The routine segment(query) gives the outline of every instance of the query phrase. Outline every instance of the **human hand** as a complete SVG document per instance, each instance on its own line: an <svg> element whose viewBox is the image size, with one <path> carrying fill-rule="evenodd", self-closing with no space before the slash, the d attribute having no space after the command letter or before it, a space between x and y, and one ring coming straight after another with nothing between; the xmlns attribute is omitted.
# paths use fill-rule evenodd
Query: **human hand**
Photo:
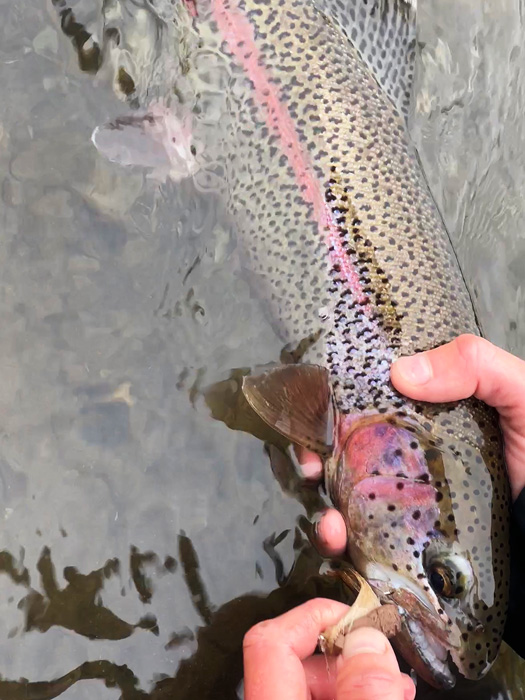
<svg viewBox="0 0 525 700"><path fill-rule="evenodd" d="M385 700L415 700L415 687L410 677L401 673L393 650L386 637L375 629L364 627L357 629L346 636L342 654L338 657L325 657L321 654L313 655L320 633L338 622L348 610L347 606L332 600L318 598L310 601L274 619L257 624L246 635L244 641L244 700L371 700L378 698Z"/></svg>
<svg viewBox="0 0 525 700"><path fill-rule="evenodd" d="M391 366L391 381L399 392L414 399L431 402L446 402L460 400L474 396L498 410L504 439L505 453L513 500L525 486L525 362L485 340L474 335L462 335L451 342L438 348L409 357L400 358ZM342 553L346 546L346 531L342 517L337 511L331 509L322 515L317 525L319 548L330 556ZM319 455L298 449L298 458L305 477L311 479L321 479L322 467Z"/></svg>

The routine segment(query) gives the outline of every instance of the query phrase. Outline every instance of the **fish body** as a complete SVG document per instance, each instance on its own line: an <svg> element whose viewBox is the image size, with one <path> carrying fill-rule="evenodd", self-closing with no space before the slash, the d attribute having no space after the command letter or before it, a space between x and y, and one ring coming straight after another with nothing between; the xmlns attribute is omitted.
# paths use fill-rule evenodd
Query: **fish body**
<svg viewBox="0 0 525 700"><path fill-rule="evenodd" d="M303 364L288 365L245 380L244 393L257 414L291 440L325 456L327 489L347 523L350 560L384 602L395 602L403 612L397 644L414 669L435 686L451 687L455 681L449 658L464 676L475 680L487 672L498 653L506 615L508 578L508 489L497 418L491 410L475 399L444 405L423 404L399 395L389 381L389 367L397 357L439 345L463 333L481 332L450 240L423 177L406 125L415 43L413 5L397 0L381 3L292 0L200 0L192 7L168 1L145 5L155 24L158 52L134 51L136 36L126 42L125 26L114 54L116 77L125 73L126 94L145 116L100 128L94 143L116 161L130 162L134 130L139 125L140 145L135 163L153 167L176 161L176 174L205 174L220 165L225 201L237 230L244 267L278 333L289 348L301 348ZM169 70L158 70L167 50ZM143 139L152 138L151 152ZM130 12L137 5L123 2Z"/></svg>

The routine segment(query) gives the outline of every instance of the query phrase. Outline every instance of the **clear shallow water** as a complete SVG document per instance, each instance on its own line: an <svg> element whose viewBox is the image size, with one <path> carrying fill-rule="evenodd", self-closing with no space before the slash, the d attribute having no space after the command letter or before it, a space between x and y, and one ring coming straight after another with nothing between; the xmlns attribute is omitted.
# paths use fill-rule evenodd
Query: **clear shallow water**
<svg viewBox="0 0 525 700"><path fill-rule="evenodd" d="M416 95L417 111L413 126L413 136L419 151L427 178L454 242L478 310L486 336L494 342L523 357L525 353L525 207L523 196L525 184L525 167L522 156L525 144L525 56L523 47L525 7L521 0L500 0L482 2L435 0L419 4L419 59L417 68Z"/></svg>
<svg viewBox="0 0 525 700"><path fill-rule="evenodd" d="M211 413L231 424L235 419L234 382L226 382L205 402L205 388L229 377L232 370L277 360L282 347L241 275L232 236L216 197L200 193L190 181L160 187L137 170L123 170L104 161L89 142L93 127L123 110L102 79L81 72L69 41L61 33L54 8L24 0L0 2L4 23L0 44L0 173L2 185L0 255L0 413L1 423L0 484L4 520L0 541L0 675L7 680L49 681L70 674L58 684L29 687L30 697L99 698L119 697L234 698L241 675L239 647L244 631L254 623L324 589L317 573L321 561L308 543L305 514L312 516L322 503L314 491L299 486L284 458L274 464L275 477L261 442L212 418ZM441 0L422 7L414 134L431 186L456 243L489 338L525 356L525 306L522 299L525 261L524 207L521 196L525 181L521 157L524 71L520 6L516 3L451 3ZM75 2L76 17L93 31L100 17L98 3ZM497 683L459 688L456 697L497 695ZM507 660L505 687L522 698L521 684ZM26 685L0 683L0 697L16 698ZM266 598L291 573L286 586Z"/></svg>

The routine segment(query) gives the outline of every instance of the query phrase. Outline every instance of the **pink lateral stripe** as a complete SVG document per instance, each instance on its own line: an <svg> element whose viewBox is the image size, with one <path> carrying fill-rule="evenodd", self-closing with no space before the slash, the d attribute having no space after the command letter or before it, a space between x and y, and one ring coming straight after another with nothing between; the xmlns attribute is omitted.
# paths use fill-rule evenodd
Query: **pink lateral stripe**
<svg viewBox="0 0 525 700"><path fill-rule="evenodd" d="M330 254L331 263L339 266L342 275L356 299L360 302L366 302L367 298L362 289L359 278L343 248L331 212L324 199L320 184L315 176L302 148L293 122L285 105L280 101L277 87L270 81L264 68L263 60L255 42L253 28L249 21L235 4L234 0L214 0L213 7L215 20L231 54L236 58L253 84L256 98L266 111L266 120L268 125L280 138L281 146L295 174L303 200L312 206L315 219L321 232L325 234L327 246L333 248Z"/></svg>

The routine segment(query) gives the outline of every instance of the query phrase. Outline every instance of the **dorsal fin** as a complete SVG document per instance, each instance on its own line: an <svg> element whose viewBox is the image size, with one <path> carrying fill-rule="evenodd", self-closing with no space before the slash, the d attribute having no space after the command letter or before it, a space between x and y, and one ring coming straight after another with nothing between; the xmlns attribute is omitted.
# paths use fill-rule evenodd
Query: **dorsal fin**
<svg viewBox="0 0 525 700"><path fill-rule="evenodd" d="M404 117L408 117L411 102L414 70L416 39L416 0L314 0L316 7L339 25L372 71L378 82Z"/></svg>

